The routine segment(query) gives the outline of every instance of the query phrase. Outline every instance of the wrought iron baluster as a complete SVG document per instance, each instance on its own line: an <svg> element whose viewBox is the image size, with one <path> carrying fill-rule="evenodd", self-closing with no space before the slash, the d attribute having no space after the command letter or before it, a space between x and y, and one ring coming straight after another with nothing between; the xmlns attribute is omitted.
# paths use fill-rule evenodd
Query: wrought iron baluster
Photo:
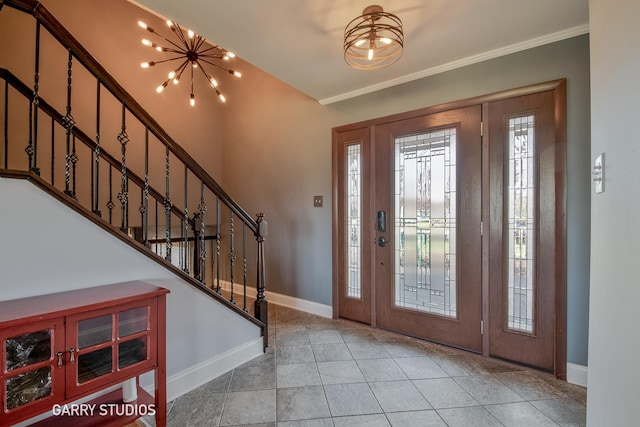
<svg viewBox="0 0 640 427"><path fill-rule="evenodd" d="M148 228L149 226L148 222L149 222L148 214L149 206L148 202L149 196L149 130L147 126L145 129L145 159L144 161L145 165L145 169L144 186L142 196L142 204L140 208L142 216L143 238L143 244L148 248L150 247L149 240L149 232Z"/></svg>
<svg viewBox="0 0 640 427"><path fill-rule="evenodd" d="M170 262L171 260L171 251L172 247L171 236L171 211L172 205L170 197L170 153L169 148L170 147L166 146L166 164L165 175L166 191L164 200L165 216L165 244L166 248L165 259Z"/></svg>
<svg viewBox="0 0 640 427"><path fill-rule="evenodd" d="M70 159L72 167L72 194L73 192L75 198L77 198L76 185L76 167L78 160L78 156L76 150L76 138L75 134L73 135L72 136L72 151Z"/></svg>
<svg viewBox="0 0 640 427"><path fill-rule="evenodd" d="M5 80L5 88L4 95L5 93L4 104L4 168L8 170L8 149L9 143L8 130L9 126L8 115L8 107L9 109L8 100L8 93L9 87L8 82L9 81Z"/></svg>
<svg viewBox="0 0 640 427"><path fill-rule="evenodd" d="M51 117L51 185L55 187L55 121L53 117Z"/></svg>
<svg viewBox="0 0 640 427"><path fill-rule="evenodd" d="M34 152L33 139L33 102L30 102L29 107L29 120L28 124L29 128L28 133L28 144L26 148L25 147L25 152L28 156L29 171L33 166L33 156Z"/></svg>
<svg viewBox="0 0 640 427"><path fill-rule="evenodd" d="M158 204L158 199L155 199L155 235L154 242L155 240L154 247L155 253L158 254L159 248L159 239L158 241L159 235L159 220L158 211L159 213Z"/></svg>
<svg viewBox="0 0 640 427"><path fill-rule="evenodd" d="M221 238L220 231L220 198L221 197L217 196L216 207L216 266L216 291L219 295L221 286L220 281L220 256L221 252L220 243Z"/></svg>
<svg viewBox="0 0 640 427"><path fill-rule="evenodd" d="M194 262L193 265L193 277L197 280L201 280L200 267L200 260L199 256L200 252L200 238L201 230L199 229L200 225L199 213L195 212L193 217L193 221L192 228L194 236L193 257Z"/></svg>
<svg viewBox="0 0 640 427"><path fill-rule="evenodd" d="M33 164L30 163L30 170L40 176L40 170L37 165L37 157L38 151L37 147L38 143L38 127L39 105L39 77L40 55L40 22L36 21L36 35L35 58L34 85L32 100L33 108Z"/></svg>
<svg viewBox="0 0 640 427"><path fill-rule="evenodd" d="M215 258L213 255L215 252L215 244L213 240L211 240L210 248L211 258L210 256L211 272L211 287L213 290L214 286L214 280L215 262ZM216 236L214 240L218 241L217 236Z"/></svg>
<svg viewBox="0 0 640 427"><path fill-rule="evenodd" d="M243 309L246 313L247 309L247 265L246 242L246 224L243 220L242 233L243 259Z"/></svg>
<svg viewBox="0 0 640 427"><path fill-rule="evenodd" d="M126 147L129 140L126 130L126 109L124 104L122 104L121 132L118 134L117 138L121 145L121 188L117 198L121 204L121 225L120 230L126 234L128 230L128 201L129 197L128 190L128 184L126 160Z"/></svg>
<svg viewBox="0 0 640 427"><path fill-rule="evenodd" d="M182 259L183 271L189 275L189 269L188 256L189 252L188 247L189 216L188 205L188 171L186 163L184 166L184 211L182 233L182 243L183 247L182 254Z"/></svg>
<svg viewBox="0 0 640 427"><path fill-rule="evenodd" d="M101 90L101 83L99 79L97 81L96 100L96 144L94 152L95 176L92 187L92 198L94 201L93 208L93 212L97 215L101 217L101 212L99 209L99 197L100 181L99 179L100 175L99 171L101 151L100 138L101 131L100 128L100 108L101 104L100 100ZM95 198L93 192L94 188L95 190ZM92 172L92 177L94 176Z"/></svg>
<svg viewBox="0 0 640 427"><path fill-rule="evenodd" d="M113 209L115 205L113 201L113 195L112 182L113 184L112 175L113 167L109 165L109 199L106 205L109 211L109 223L112 224L112 219Z"/></svg>
<svg viewBox="0 0 640 427"><path fill-rule="evenodd" d="M230 210L230 251L228 256L230 263L230 283L231 281L230 288L231 293L230 296L230 302L235 304L234 295L234 266L236 257L234 243L234 215L232 210Z"/></svg>
<svg viewBox="0 0 640 427"><path fill-rule="evenodd" d="M199 270L199 280L203 283L205 283L206 272L205 269L206 252L205 245L205 236L206 232L205 225L205 215L207 208L205 201L204 194L204 183L202 180L201 183L200 202L198 206L199 219L200 223L199 226L200 232L198 237L199 239L199 254L198 258Z"/></svg>
<svg viewBox="0 0 640 427"><path fill-rule="evenodd" d="M73 56L71 51L69 49L68 58L67 83L67 97L66 114L63 118L63 123L65 127L66 131L65 179L65 188L64 193L75 199L75 193L72 192L71 187L71 140L72 130L75 125L75 121L71 113L72 109L71 103L72 87L72 76Z"/></svg>

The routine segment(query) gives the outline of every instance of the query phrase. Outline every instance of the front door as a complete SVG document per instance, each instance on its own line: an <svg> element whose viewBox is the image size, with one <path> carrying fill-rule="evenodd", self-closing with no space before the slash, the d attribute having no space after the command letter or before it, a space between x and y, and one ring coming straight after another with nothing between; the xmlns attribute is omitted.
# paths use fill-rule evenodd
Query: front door
<svg viewBox="0 0 640 427"><path fill-rule="evenodd" d="M334 131L334 315L402 333L563 374L566 357L566 233L565 216L564 80L477 99L472 105L462 103L445 110L437 108L360 123Z"/></svg>
<svg viewBox="0 0 640 427"><path fill-rule="evenodd" d="M481 137L481 106L473 106L376 126L375 131L375 202L376 222L375 269L377 326L476 351L481 351L481 185L482 142Z"/></svg>

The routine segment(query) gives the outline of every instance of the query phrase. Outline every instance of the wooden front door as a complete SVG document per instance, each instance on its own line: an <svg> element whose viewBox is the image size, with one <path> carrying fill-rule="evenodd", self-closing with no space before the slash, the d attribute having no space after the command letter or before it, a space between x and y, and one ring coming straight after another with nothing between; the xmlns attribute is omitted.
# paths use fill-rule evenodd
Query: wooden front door
<svg viewBox="0 0 640 427"><path fill-rule="evenodd" d="M375 205L376 218L375 270L377 326L476 351L481 351L481 169L482 151L480 106L470 106L383 125L375 127Z"/></svg>
<svg viewBox="0 0 640 427"><path fill-rule="evenodd" d="M333 232L334 240L334 315L379 327L555 372L562 378L566 362L566 313L565 136L564 81L557 81L452 104L379 119L333 130L334 192Z"/></svg>

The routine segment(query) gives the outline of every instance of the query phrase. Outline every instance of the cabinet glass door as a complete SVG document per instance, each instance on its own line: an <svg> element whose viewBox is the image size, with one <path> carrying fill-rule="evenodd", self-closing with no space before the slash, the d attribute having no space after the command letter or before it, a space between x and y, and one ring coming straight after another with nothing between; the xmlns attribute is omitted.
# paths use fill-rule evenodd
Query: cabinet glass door
<svg viewBox="0 0 640 427"><path fill-rule="evenodd" d="M150 344L154 338L150 323L155 313L154 301L141 301L122 305L117 308L106 308L92 312L90 318L86 314L69 317L67 321L67 351L72 353L68 361L73 370L68 368L67 376L68 386L75 389L73 393L95 388L107 383L126 379L131 376L132 369L153 368L153 355Z"/></svg>
<svg viewBox="0 0 640 427"><path fill-rule="evenodd" d="M78 382L81 384L101 376L111 373L113 369L111 344L113 340L113 314L109 314L80 321L77 324L77 339L78 343L77 352L77 360Z"/></svg>
<svg viewBox="0 0 640 427"><path fill-rule="evenodd" d="M118 336L119 340L118 347L118 368L121 369L148 359L148 354L147 335L150 328L149 319L149 306L145 306L118 312Z"/></svg>
<svg viewBox="0 0 640 427"><path fill-rule="evenodd" d="M2 368L0 372L2 387L2 399L4 412L10 413L28 405L45 406L50 405L49 399L55 394L54 390L63 385L59 372L62 372L62 348L56 348L63 344L56 345L56 332L62 323L61 319L56 322L42 322L6 332L1 336L2 348Z"/></svg>

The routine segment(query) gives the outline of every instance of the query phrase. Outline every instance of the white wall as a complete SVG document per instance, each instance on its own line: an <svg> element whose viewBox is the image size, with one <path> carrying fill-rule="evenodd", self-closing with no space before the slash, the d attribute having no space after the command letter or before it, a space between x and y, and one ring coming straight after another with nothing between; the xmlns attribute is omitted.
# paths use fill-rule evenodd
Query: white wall
<svg viewBox="0 0 640 427"><path fill-rule="evenodd" d="M200 385L210 377L223 373L261 353L262 341L259 328L202 293L153 261L106 232L27 181L0 178L0 301L134 280L141 280L170 289L171 293L167 295L167 360L168 392L170 399ZM217 359L236 350L233 366ZM193 372L194 366L200 368L200 372ZM217 366L207 364L217 360ZM253 346L245 348L248 343Z"/></svg>
<svg viewBox="0 0 640 427"><path fill-rule="evenodd" d="M640 334L638 330L638 308L640 304L640 274L638 267L640 252L640 230L638 226L640 209L640 144L637 125L640 114L639 100L640 88L640 28L637 23L640 12L640 3L636 0L590 0L592 141L592 159L601 152L605 152L605 193L592 194L590 314L589 339L589 364L587 422L590 426L630 426L639 424L638 385L640 381Z"/></svg>

